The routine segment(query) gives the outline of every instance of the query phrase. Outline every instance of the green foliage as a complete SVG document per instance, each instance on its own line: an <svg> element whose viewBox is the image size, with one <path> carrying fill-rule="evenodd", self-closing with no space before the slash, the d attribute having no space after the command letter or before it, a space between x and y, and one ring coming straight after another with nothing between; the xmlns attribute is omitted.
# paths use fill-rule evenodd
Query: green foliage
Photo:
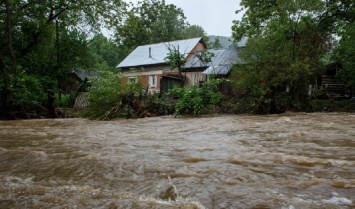
<svg viewBox="0 0 355 209"><path fill-rule="evenodd" d="M119 47L111 40L107 38L101 34L98 34L93 37L89 42L90 53L93 57L93 59L95 62L95 67L100 68L104 66L108 68L112 71L114 71L117 64L125 58L124 56L126 52L122 52L121 47Z"/></svg>
<svg viewBox="0 0 355 209"><path fill-rule="evenodd" d="M342 64L342 68L340 72L339 71L339 76L350 86L355 86L355 59L354 61L355 53L355 41L354 43L355 35L355 24L354 22L344 27L340 34L341 34L341 38L338 45L337 46L333 52L333 59L340 62Z"/></svg>
<svg viewBox="0 0 355 209"><path fill-rule="evenodd" d="M215 54L206 50L202 51L200 51L195 53L195 55L202 63L206 64L211 63L213 58L215 55Z"/></svg>
<svg viewBox="0 0 355 209"><path fill-rule="evenodd" d="M181 71L184 65L185 61L184 60L185 56L182 52L181 54L179 49L180 48L178 48L174 46L167 46L169 51L165 59L169 65L171 69L176 69L176 68L180 70Z"/></svg>
<svg viewBox="0 0 355 209"><path fill-rule="evenodd" d="M180 52L179 45L177 48L174 46L167 46L169 51L169 52L166 57L165 60L169 65L171 69L178 69L179 73L182 83L184 83L184 78L182 74L182 69L185 63L185 55L181 53Z"/></svg>
<svg viewBox="0 0 355 209"><path fill-rule="evenodd" d="M102 117L108 111L112 108L116 106L120 101L120 94L122 90L119 78L114 74L110 72L100 72L103 78L96 78L92 79L92 86L90 90L86 95L89 103L89 106L85 114L86 117L93 119Z"/></svg>
<svg viewBox="0 0 355 209"><path fill-rule="evenodd" d="M269 1L263 2L252 0L242 0L241 5L248 9L244 15L241 21L235 21L233 28L233 36L237 41L246 36L249 37L248 43L241 56L246 66L241 66L234 71L234 77L236 85L241 91L245 92L249 100L251 106L255 106L256 111L262 113L277 113L282 112L289 108L308 109L309 100L307 96L308 87L322 71L324 67L321 59L326 55L330 48L331 37L329 32L320 27L317 16L324 8L323 1L319 0L305 1L294 1L290 0L282 1ZM286 88L290 89L286 95Z"/></svg>
<svg viewBox="0 0 355 209"><path fill-rule="evenodd" d="M1 90L3 98L0 102L0 107L6 107L6 111L17 111L12 105L13 97L15 100L15 105L26 105L25 109L30 108L35 104L45 104L46 100L41 96L47 94L47 87L57 92L67 73L76 67L86 68L94 66L92 53L88 49L88 34L92 32L97 33L103 26L110 27L118 24L121 20L121 15L120 10L125 7L125 3L120 0L97 1L93 0L64 1L60 0L42 1L35 1L5 0L0 3L0 52Z"/></svg>
<svg viewBox="0 0 355 209"><path fill-rule="evenodd" d="M187 26L186 17L181 9L172 4L166 4L164 0L148 0L139 2L137 6L132 6L132 8L125 13L126 19L123 25L118 25L117 29L116 38L118 43L126 48L128 52L140 45L178 40L184 38L184 32Z"/></svg>
<svg viewBox="0 0 355 209"><path fill-rule="evenodd" d="M214 41L215 42L210 43L209 46L210 44L209 48L220 49L218 48L223 48L223 46L221 45L219 37L216 37Z"/></svg>
<svg viewBox="0 0 355 209"><path fill-rule="evenodd" d="M87 94L89 105L84 115L86 117L92 119L109 120L107 119L119 118L124 116L128 118L133 117L143 117L152 114L164 114L167 110L163 101L158 101L157 95L152 96L145 91L144 86L140 83L132 83L122 86L118 77L114 74L110 72L100 72L103 74L103 78L98 78L93 81L92 87Z"/></svg>
<svg viewBox="0 0 355 209"><path fill-rule="evenodd" d="M75 68L89 68L94 64L92 55L89 50L87 38L88 39L86 34L80 31L76 30L71 30L67 31L60 31L59 42L57 48L58 57L59 69L65 72L65 73L70 72Z"/></svg>
<svg viewBox="0 0 355 209"><path fill-rule="evenodd" d="M249 102L248 106L253 107L253 112L262 113L279 113L291 108L302 110L308 105L302 105L302 103L308 104L308 86L316 76L321 68L316 65L313 60L299 58L294 60L290 51L291 44L281 40L277 45L267 39L270 37L250 39L247 48L243 50L240 54L247 64L240 65L235 67L232 72L232 79L235 87L243 94L245 98L244 102ZM273 35L272 39L277 40ZM271 50L275 53L270 53Z"/></svg>
<svg viewBox="0 0 355 209"><path fill-rule="evenodd" d="M202 37L205 43L209 43L209 37L208 37L206 32L205 31L201 26L195 25L189 25L184 31L183 39L184 38L188 39L189 38L193 38Z"/></svg>
<svg viewBox="0 0 355 209"><path fill-rule="evenodd" d="M37 109L39 105L41 105L43 101L47 98L40 80L37 77L29 75L22 73L20 73L16 78L15 85L13 86L13 90L15 98L15 105L17 106L21 106L22 108L31 109Z"/></svg>
<svg viewBox="0 0 355 209"><path fill-rule="evenodd" d="M56 99L57 103L56 106L63 108L72 108L74 106L76 97L76 92L72 92L70 93L62 94L60 100L58 95Z"/></svg>
<svg viewBox="0 0 355 209"><path fill-rule="evenodd" d="M217 86L222 83L227 81L223 79L217 79L207 82L203 83L201 87L194 85L190 88L175 88L169 91L165 96L170 97L178 98L175 107L175 115L180 114L189 114L198 115L202 113L207 113L210 107L214 105L218 105L222 102L223 96L221 92L219 92Z"/></svg>
<svg viewBox="0 0 355 209"><path fill-rule="evenodd" d="M121 86L117 76L109 72L105 74L104 78L98 79L94 82L92 89L88 93L89 106L83 116L92 119L106 120L123 117L130 118L135 118L158 115L168 114L173 112L172 101L168 98L159 98L158 94L150 95L141 83L130 83L130 84Z"/></svg>

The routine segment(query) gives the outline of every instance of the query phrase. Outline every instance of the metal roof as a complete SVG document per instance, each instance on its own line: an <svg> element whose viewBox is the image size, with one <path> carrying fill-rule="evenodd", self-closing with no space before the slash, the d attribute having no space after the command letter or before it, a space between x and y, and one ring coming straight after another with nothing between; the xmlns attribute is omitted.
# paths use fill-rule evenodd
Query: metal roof
<svg viewBox="0 0 355 209"><path fill-rule="evenodd" d="M213 53L212 61L207 63L203 63L196 55L192 56L184 65L184 69L195 68L208 68L202 73L207 74L216 74L225 75L229 73L230 69L233 64L240 63L241 61L238 54L239 54L240 48L231 48L227 49L211 49L205 50L212 53ZM195 52L197 53L201 53L201 51L199 52Z"/></svg>
<svg viewBox="0 0 355 209"><path fill-rule="evenodd" d="M197 38L167 42L139 46L124 59L116 68L129 67L133 67L158 64L166 63L165 59L169 52L169 47L173 47L178 48L181 54L185 54L185 58L199 42L203 41L201 37Z"/></svg>

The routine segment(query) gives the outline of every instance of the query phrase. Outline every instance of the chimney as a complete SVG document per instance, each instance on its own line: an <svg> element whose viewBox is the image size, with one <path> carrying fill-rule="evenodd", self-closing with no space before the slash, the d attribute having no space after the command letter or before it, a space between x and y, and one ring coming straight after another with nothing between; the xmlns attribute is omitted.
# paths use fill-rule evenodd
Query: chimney
<svg viewBox="0 0 355 209"><path fill-rule="evenodd" d="M151 58L152 57L151 52L151 47L149 47L149 58Z"/></svg>

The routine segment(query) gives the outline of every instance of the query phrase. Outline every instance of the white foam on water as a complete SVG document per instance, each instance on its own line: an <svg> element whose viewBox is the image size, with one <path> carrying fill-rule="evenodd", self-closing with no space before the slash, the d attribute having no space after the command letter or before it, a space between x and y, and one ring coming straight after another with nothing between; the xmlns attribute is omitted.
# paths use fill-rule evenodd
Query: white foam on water
<svg viewBox="0 0 355 209"><path fill-rule="evenodd" d="M291 122L291 119L288 117L282 117L281 119L285 122Z"/></svg>
<svg viewBox="0 0 355 209"><path fill-rule="evenodd" d="M139 199L139 201L144 202L152 202L156 204L157 205L163 206L178 207L182 209L186 208L191 209L189 208L200 209L205 209L205 208L200 202L194 201L188 198L183 198L179 197L175 200L177 201L165 200L163 200L150 197L141 196Z"/></svg>
<svg viewBox="0 0 355 209"><path fill-rule="evenodd" d="M294 209L296 208L292 205L284 207L281 207L281 209Z"/></svg>
<svg viewBox="0 0 355 209"><path fill-rule="evenodd" d="M333 196L333 197L327 200L325 199L322 200L322 202L327 203L329 203L337 205L350 205L348 206L352 205L352 201L344 197L337 197Z"/></svg>
<svg viewBox="0 0 355 209"><path fill-rule="evenodd" d="M313 199L315 198L309 199L311 197L302 195L298 197L291 198L286 201L289 203L281 207L281 209L312 209L316 208L333 209L343 208L343 207L347 208L353 206L354 206L352 201L344 197L338 197L338 193L334 192L332 192L333 197L329 199Z"/></svg>
<svg viewBox="0 0 355 209"><path fill-rule="evenodd" d="M7 186L12 187L29 186L34 183L33 182L34 177L23 178L15 176L7 176L5 177L4 178L6 187Z"/></svg>
<svg viewBox="0 0 355 209"><path fill-rule="evenodd" d="M43 151L34 151L30 153L36 158L39 159L47 159L48 157L47 153Z"/></svg>

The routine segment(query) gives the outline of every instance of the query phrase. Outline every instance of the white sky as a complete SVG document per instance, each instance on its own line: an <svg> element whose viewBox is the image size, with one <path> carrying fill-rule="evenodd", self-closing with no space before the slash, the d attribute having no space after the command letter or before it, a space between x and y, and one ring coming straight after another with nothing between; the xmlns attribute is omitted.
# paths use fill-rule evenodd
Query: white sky
<svg viewBox="0 0 355 209"><path fill-rule="evenodd" d="M182 9L183 10L188 22L192 25L197 25L201 26L205 30L208 35L225 36L231 37L231 28L233 24L232 21L241 19L242 15L240 14L235 14L236 10L240 9L239 2L240 4L240 0L165 0L166 4L173 4ZM136 3L140 0L125 0L128 2Z"/></svg>

